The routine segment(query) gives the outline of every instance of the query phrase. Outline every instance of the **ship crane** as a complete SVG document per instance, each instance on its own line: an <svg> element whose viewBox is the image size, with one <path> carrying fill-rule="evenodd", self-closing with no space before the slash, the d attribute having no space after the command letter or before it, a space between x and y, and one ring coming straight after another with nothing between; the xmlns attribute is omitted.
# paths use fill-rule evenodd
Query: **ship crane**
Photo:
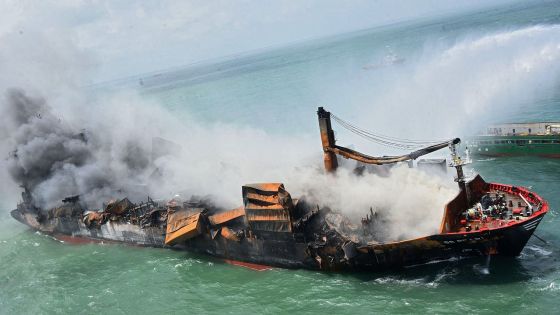
<svg viewBox="0 0 560 315"><path fill-rule="evenodd" d="M450 166L456 168L457 174L456 180L460 188L464 190L466 181L462 166L468 162L463 161L457 152L456 146L460 143L460 139L456 138L445 141L424 141L404 139L399 139L373 133L355 126L343 120L321 107L317 111L322 144L324 153L324 164L327 172L335 172L338 166L337 155L367 164L383 165L417 159L419 157L447 147L451 150L452 160ZM409 153L398 156L388 156L376 157L367 155L349 148L337 145L331 122L331 118L344 128L366 139L383 145L395 147L401 149L417 149Z"/></svg>

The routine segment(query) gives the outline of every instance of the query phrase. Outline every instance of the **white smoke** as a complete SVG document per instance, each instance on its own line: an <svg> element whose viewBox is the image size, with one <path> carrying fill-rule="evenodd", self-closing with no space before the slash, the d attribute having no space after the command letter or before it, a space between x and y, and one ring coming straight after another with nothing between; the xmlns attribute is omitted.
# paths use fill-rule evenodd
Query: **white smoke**
<svg viewBox="0 0 560 315"><path fill-rule="evenodd" d="M2 51L0 62L8 71L1 81L0 87L5 93L2 100L2 154L16 149L18 158L9 160L17 185L33 179L33 194L41 206L52 206L68 195L80 194L92 208L112 197L125 195L137 185L146 185L147 192L154 197L168 197L179 191L185 191L187 195L211 195L220 206L231 207L241 204L241 185L253 182L283 182L294 197L309 193L318 202L344 212L354 219L365 216L370 207L384 211L391 223L391 237L408 238L437 232L445 204L457 192L449 182L401 167L396 167L386 179L375 175L355 177L346 169L341 169L336 176L326 175L320 171L322 160L318 133L295 137L270 134L263 130L231 124L204 124L188 118L178 118L158 104L146 101L132 92L100 97L94 101L78 93L76 82L82 82L79 74L88 69L87 54L47 42L51 50L41 55ZM360 112L362 123L376 121L389 135L410 130L393 128L397 122L410 122L410 126L417 126L413 134L427 137L451 135L479 115L504 109L509 102L554 84L560 64L560 30L558 26L537 26L524 29L499 33L461 41L452 46L429 53L414 64L407 66L410 75L397 82L389 81L373 106ZM149 160L152 137L162 137L178 143L182 148L177 157L163 156L154 161ZM86 129L87 141L81 141L78 135L82 129ZM157 166L162 177L149 179ZM24 112L24 119L14 119L22 109L31 109ZM34 67L30 60L41 60L40 67ZM13 101L17 98L26 100L26 106ZM22 90L9 90L12 85ZM39 166L40 172L31 174Z"/></svg>
<svg viewBox="0 0 560 315"><path fill-rule="evenodd" d="M444 212L444 206L457 194L458 190L452 179L442 176L438 176L416 169L410 169L405 163L394 167L390 170L388 176L381 176L374 174L367 174L363 176L356 176L350 169L338 169L336 176L320 174L311 169L307 169L297 174L298 178L290 178L286 181L289 185L285 187L291 191L303 193L313 201L322 206L327 206L335 210L341 210L350 220L353 225L360 226L360 218L365 218L371 208L382 217L386 224L385 228L387 235L383 235L384 240L398 240L414 238L426 235L437 234Z"/></svg>
<svg viewBox="0 0 560 315"><path fill-rule="evenodd" d="M537 25L518 29L482 34L463 35L450 44L447 39L427 40L420 52L406 61L403 65L388 68L378 72L372 71L369 79L375 83L365 81L364 85L356 87L358 95L349 94L354 105L339 109L349 113L345 117L360 126L366 126L375 131L403 138L422 139L443 139L472 134L492 122L499 121L520 108L552 94L558 85L560 72L560 25ZM366 142L357 139L356 144L360 147L367 146ZM347 134L340 132L340 139L347 139Z"/></svg>
<svg viewBox="0 0 560 315"><path fill-rule="evenodd" d="M232 206L240 202L240 187L248 181L274 181L305 161L311 161L310 155L315 155L317 162L321 160L318 143L306 135L297 139L280 135L272 136L261 130L221 124L203 125L184 117L180 120L157 104L147 102L132 94L114 95L67 109L63 114L55 110L57 104L50 105L49 100L33 97L18 89L8 89L2 108L5 131L8 136L5 147L13 151L8 160L8 167L13 178L30 189L39 206L51 208L67 196L80 194L89 207L97 207L113 197L123 197L143 185L144 199L149 194L153 197L169 197L182 190L190 195L213 195L216 202L224 206ZM170 156L162 156L151 162L152 137L161 137L176 142L182 149Z"/></svg>

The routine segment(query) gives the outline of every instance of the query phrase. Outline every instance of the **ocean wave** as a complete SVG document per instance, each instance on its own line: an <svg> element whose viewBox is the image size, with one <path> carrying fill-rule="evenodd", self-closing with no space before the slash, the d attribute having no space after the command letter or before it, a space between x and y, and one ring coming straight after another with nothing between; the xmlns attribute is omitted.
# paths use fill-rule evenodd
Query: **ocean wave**
<svg viewBox="0 0 560 315"><path fill-rule="evenodd" d="M525 248L528 250L532 251L533 253L538 254L535 256L548 256L552 254L552 251L547 250L539 246L535 245L527 245Z"/></svg>

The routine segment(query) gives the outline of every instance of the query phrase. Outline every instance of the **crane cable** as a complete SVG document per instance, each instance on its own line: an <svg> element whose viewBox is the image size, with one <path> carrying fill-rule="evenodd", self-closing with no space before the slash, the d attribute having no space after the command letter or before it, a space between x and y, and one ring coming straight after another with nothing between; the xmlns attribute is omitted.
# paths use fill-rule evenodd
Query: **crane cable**
<svg viewBox="0 0 560 315"><path fill-rule="evenodd" d="M331 113L330 114L334 121L338 123L342 127L359 136L365 139L385 146L392 147L405 150L410 150L419 148L440 143L445 141L416 140L406 139L401 139L397 138L374 133L370 131L360 128L342 119Z"/></svg>

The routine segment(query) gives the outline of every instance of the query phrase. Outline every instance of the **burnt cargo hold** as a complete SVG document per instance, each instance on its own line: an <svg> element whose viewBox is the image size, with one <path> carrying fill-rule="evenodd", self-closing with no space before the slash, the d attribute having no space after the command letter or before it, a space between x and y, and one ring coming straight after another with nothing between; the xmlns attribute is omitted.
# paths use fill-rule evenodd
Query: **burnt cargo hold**
<svg viewBox="0 0 560 315"><path fill-rule="evenodd" d="M102 210L90 211L83 209L78 196L66 198L60 207L48 210L35 207L29 193L23 192L23 202L11 213L14 218L32 228L60 239L107 241L154 247L165 247L208 254L228 260L278 267L344 271L355 270L372 271L419 264L461 256L497 255L518 256L548 210L548 203L536 194L524 188L485 182L479 175L469 181L464 178L462 167L465 163L457 156L455 148L458 139L431 145L406 155L393 157L373 157L336 145L330 119L330 113L320 108L318 113L327 172L335 172L338 166L337 154L367 164L381 165L410 160L448 146L451 150L453 160L451 164L456 169L460 192L444 207L439 233L409 240L395 241L383 239L380 219L371 209L364 209L364 217L359 224L354 224L335 209L321 208L303 198L293 198L282 183L266 183L246 185L241 188L243 205L232 210L218 208L206 202L173 199L166 202L149 199L142 203L134 203L127 199L109 202Z"/></svg>
<svg viewBox="0 0 560 315"><path fill-rule="evenodd" d="M466 199L465 190L461 191L445 208L439 234L404 241L377 243L374 238L363 239L363 235L374 235L369 228L375 225L375 216L367 216L359 227L345 221L342 215L328 208L318 208L301 199L292 199L281 183L270 183L243 186L244 207L225 211L209 208L205 205L173 200L164 204L152 201L137 205L126 201L116 202L127 205L118 213L111 212L111 203L101 212L83 212L77 200L45 213L24 202L11 214L17 220L35 229L62 239L66 236L102 241L113 241L153 247L170 247L208 254L226 259L280 267L331 270L374 270L425 263L430 261L460 256L498 255L515 256L519 254L548 210L548 205L543 199L523 188L484 182L479 176L467 184L475 204L469 210L462 206Z"/></svg>

